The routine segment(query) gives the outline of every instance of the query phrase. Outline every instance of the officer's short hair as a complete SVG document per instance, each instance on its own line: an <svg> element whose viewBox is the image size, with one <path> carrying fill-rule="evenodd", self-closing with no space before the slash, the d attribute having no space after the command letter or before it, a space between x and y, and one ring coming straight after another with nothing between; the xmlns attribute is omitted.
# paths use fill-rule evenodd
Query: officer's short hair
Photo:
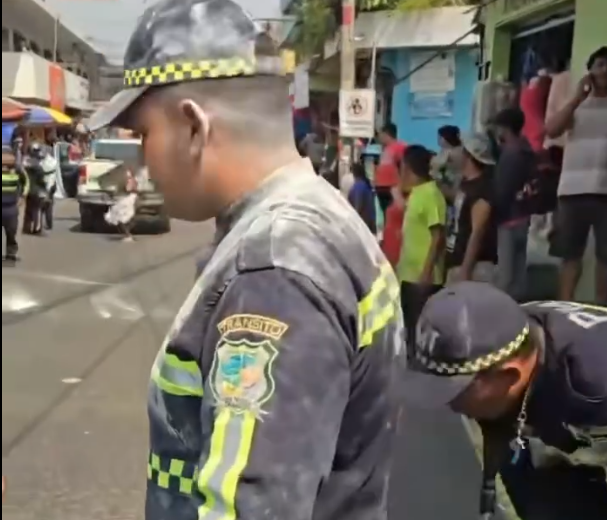
<svg viewBox="0 0 607 520"><path fill-rule="evenodd" d="M172 97L176 96L181 99L190 98L198 102L203 106L212 106L215 113L231 135L246 142L252 142L256 144L273 146L286 140L293 141L292 112L289 97L289 80L283 76L260 76L242 77L188 82L161 88ZM279 51L275 43L269 35L262 33L257 37L255 54L259 57L279 57Z"/></svg>

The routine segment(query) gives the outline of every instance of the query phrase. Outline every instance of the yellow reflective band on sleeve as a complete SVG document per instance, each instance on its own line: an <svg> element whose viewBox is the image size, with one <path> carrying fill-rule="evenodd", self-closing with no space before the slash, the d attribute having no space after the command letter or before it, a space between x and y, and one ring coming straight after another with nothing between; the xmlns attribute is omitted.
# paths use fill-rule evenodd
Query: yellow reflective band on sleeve
<svg viewBox="0 0 607 520"><path fill-rule="evenodd" d="M201 373L197 363L193 361L183 361L173 354L165 354L159 357L152 370L151 380L162 390L170 395L202 397L204 392Z"/></svg>
<svg viewBox="0 0 607 520"><path fill-rule="evenodd" d="M366 296L359 302L358 309L358 321L359 349L372 345L374 335L388 325L395 316L399 308L398 304L400 295L400 289L391 265L386 263L381 267L379 275L372 285Z"/></svg>
<svg viewBox="0 0 607 520"><path fill-rule="evenodd" d="M236 501L239 481L249 461L257 420L254 414L248 411L237 413L228 409L220 409L215 421L211 440L208 460L201 469L198 480L198 489L206 501L198 510L198 520L237 520Z"/></svg>
<svg viewBox="0 0 607 520"><path fill-rule="evenodd" d="M17 192L19 188L20 178L18 174L14 172L3 172L2 177L2 193L13 193Z"/></svg>
<svg viewBox="0 0 607 520"><path fill-rule="evenodd" d="M191 495L194 490L194 486L197 480L198 476L197 466L182 460L170 458L163 458L154 453L150 453L148 464L148 480L154 483L160 488L177 492L186 495Z"/></svg>

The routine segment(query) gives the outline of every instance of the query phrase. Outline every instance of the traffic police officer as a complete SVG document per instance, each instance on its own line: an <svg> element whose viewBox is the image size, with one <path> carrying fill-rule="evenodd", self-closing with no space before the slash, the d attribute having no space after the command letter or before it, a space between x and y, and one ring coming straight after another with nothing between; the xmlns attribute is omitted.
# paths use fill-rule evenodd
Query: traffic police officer
<svg viewBox="0 0 607 520"><path fill-rule="evenodd" d="M443 290L428 301L420 320L413 362L406 373L404 394L410 399L425 406L449 403L453 410L479 421L484 435L484 485L480 512L490 518L495 504L495 475L499 472L518 515L525 520L605 520L607 514L607 307L550 301L530 303L521 307L508 296L489 285L473 282L466 282Z"/></svg>
<svg viewBox="0 0 607 520"><path fill-rule="evenodd" d="M6 236L6 260L13 261L17 260L18 249L17 235L18 231L19 209L19 203L22 198L27 196L28 188L28 177L23 171L20 165L16 163L14 156L3 153L2 160L2 227Z"/></svg>
<svg viewBox="0 0 607 520"><path fill-rule="evenodd" d="M374 237L344 199L316 174L308 160L302 159L295 148L286 74L293 71L293 65L237 4L229 0L166 0L145 11L128 45L124 62L126 88L90 119L91 131L109 125L131 128L143 136L144 155L151 177L163 193L168 211L175 217L196 222L216 218L217 235L213 252L173 324L153 366L149 396L151 445L146 506L146 520L386 520L386 491L398 405L395 390L403 371L404 336L397 282Z"/></svg>

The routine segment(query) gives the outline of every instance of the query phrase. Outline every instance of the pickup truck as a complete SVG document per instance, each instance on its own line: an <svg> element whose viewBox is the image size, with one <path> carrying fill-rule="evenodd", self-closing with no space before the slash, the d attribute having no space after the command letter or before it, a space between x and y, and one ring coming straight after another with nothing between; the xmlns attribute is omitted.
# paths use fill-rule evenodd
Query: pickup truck
<svg viewBox="0 0 607 520"><path fill-rule="evenodd" d="M142 162L141 141L137 139L100 139L93 143L91 156L86 158L80 163L77 199L79 206L81 231L86 232L96 232L106 228L105 215L111 206L126 194L121 189L125 184L127 168L132 171L138 182L138 196L136 220L153 220L161 232L170 232L170 220L164 210L163 198L149 178L148 171Z"/></svg>

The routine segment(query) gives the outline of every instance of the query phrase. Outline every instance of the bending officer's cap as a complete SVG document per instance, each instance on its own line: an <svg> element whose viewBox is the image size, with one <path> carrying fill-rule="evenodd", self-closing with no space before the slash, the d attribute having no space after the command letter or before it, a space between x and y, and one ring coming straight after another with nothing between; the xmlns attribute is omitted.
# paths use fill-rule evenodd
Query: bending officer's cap
<svg viewBox="0 0 607 520"><path fill-rule="evenodd" d="M261 31L250 16L233 0L163 0L145 11L129 41L124 59L124 90L115 95L109 103L93 114L88 124L91 132L115 123L128 108L150 88L189 81L216 80L241 76L268 75L286 75L292 73L295 65L292 52L285 52L281 57L255 56L255 45Z"/></svg>
<svg viewBox="0 0 607 520"><path fill-rule="evenodd" d="M412 359L405 376L405 398L422 407L437 407L449 404L467 388L477 374L503 362L519 351L529 334L528 317L522 308L509 296L488 284L476 282L463 282L440 291L429 300L421 315L417 330L417 343L412 348Z"/></svg>

